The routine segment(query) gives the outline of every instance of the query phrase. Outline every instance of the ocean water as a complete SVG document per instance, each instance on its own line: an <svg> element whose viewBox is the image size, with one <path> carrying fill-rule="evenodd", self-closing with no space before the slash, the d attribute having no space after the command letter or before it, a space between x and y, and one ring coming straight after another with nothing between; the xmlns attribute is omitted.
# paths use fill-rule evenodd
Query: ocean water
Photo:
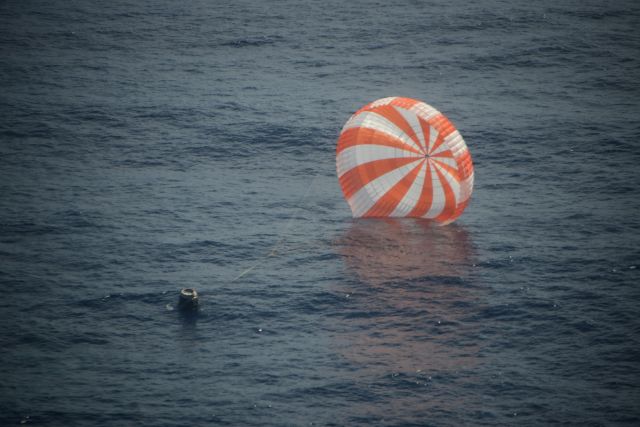
<svg viewBox="0 0 640 427"><path fill-rule="evenodd" d="M556 425L640 425L640 180L638 176L640 125L640 7L635 1L563 1L263 1L8 1L0 3L0 402L0 425L86 426L283 425L365 426ZM456 223L440 228L417 220L353 220L335 177L335 143L343 123L362 105L387 95L420 98L445 113L459 128L474 158L476 182L471 204ZM197 287L203 303L198 316L182 316L175 308L180 287Z"/></svg>

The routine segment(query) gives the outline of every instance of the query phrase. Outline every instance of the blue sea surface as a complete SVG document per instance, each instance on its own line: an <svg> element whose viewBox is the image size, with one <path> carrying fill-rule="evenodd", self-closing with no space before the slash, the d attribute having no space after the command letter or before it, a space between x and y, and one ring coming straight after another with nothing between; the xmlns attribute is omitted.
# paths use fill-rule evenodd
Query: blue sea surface
<svg viewBox="0 0 640 427"><path fill-rule="evenodd" d="M633 1L291 1L5 1L0 7L0 425L85 426L281 426L640 425L640 5ZM422 99L447 115L464 136L476 166L472 202L459 220L442 228L417 220L353 220L335 174L335 146L341 127L356 109L387 95ZM198 316L186 316L175 309L181 287L196 287L203 303Z"/></svg>

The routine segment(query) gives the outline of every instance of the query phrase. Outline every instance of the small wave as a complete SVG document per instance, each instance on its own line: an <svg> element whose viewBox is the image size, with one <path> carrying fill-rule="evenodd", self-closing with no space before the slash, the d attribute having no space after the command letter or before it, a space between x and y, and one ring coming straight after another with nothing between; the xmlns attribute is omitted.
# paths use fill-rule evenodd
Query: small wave
<svg viewBox="0 0 640 427"><path fill-rule="evenodd" d="M258 47L275 44L281 38L277 37L261 36L263 37L254 37L240 38L229 40L220 44L220 46L232 47L236 48L253 47Z"/></svg>

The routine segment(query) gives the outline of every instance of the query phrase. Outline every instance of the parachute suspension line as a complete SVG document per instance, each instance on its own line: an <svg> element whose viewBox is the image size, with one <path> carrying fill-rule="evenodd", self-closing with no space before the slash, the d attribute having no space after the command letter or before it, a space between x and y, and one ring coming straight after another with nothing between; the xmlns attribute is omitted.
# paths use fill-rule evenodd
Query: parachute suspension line
<svg viewBox="0 0 640 427"><path fill-rule="evenodd" d="M278 239L274 245L270 248L269 252L257 260L255 264L241 272L241 273L230 281L232 283L243 277L261 265L267 259L276 255L279 248L284 241L296 218L298 213L305 207L307 200L312 193L312 189L320 175L316 175L307 187L307 189L288 221L283 231L279 233Z"/></svg>

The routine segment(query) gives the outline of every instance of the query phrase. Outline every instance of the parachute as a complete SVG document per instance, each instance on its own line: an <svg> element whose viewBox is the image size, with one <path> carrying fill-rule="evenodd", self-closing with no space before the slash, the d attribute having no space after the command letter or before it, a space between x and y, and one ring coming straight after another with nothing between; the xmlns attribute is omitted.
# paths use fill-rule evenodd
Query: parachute
<svg viewBox="0 0 640 427"><path fill-rule="evenodd" d="M426 103L414 99L401 97L389 97L372 102L358 110L344 125L337 143L336 158L337 173L344 196L350 206L353 217L413 217L426 218L442 224L450 223L460 216L469 202L473 187L474 171L471 156L461 135L450 121L440 112Z"/></svg>

